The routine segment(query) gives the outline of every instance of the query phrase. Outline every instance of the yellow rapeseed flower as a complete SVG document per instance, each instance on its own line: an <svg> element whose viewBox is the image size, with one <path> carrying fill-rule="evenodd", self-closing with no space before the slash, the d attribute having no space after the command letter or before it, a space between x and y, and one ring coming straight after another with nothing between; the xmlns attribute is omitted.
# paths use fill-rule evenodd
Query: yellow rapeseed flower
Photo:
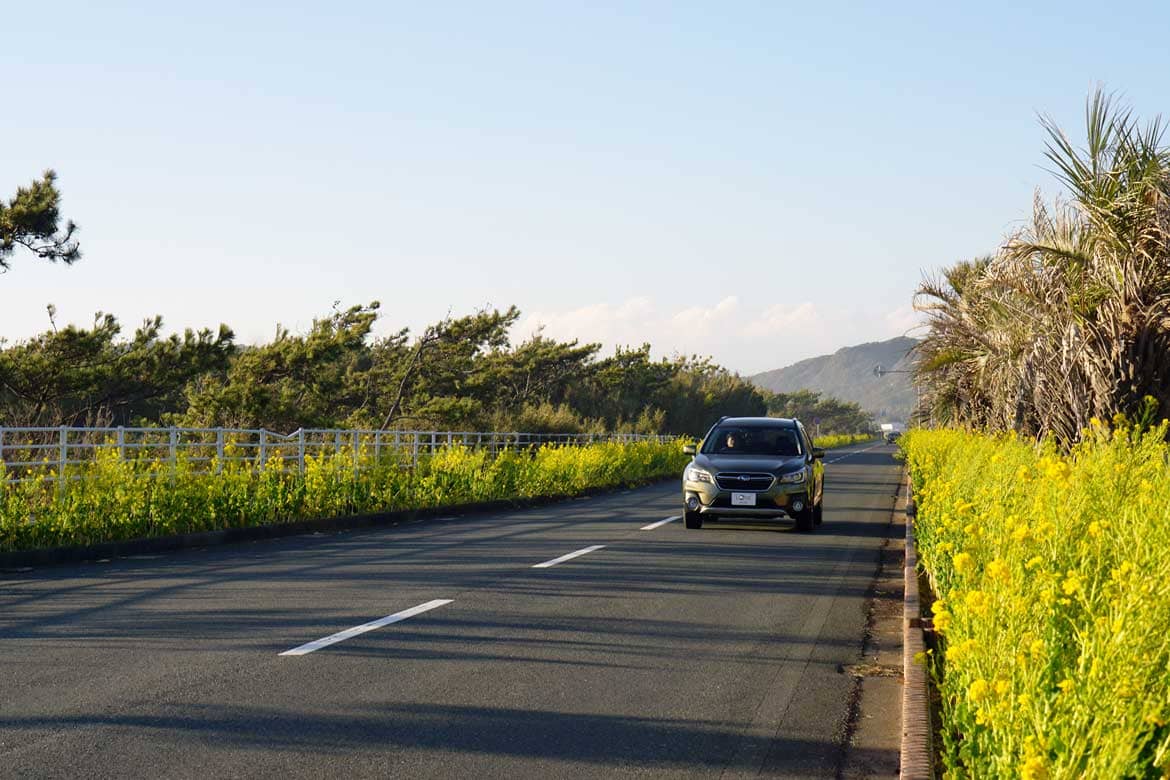
<svg viewBox="0 0 1170 780"><path fill-rule="evenodd" d="M960 663L966 658L978 650L979 642L973 638L969 638L960 643L948 647L946 654L946 660L951 663Z"/></svg>
<svg viewBox="0 0 1170 780"><path fill-rule="evenodd" d="M982 678L978 678L972 682L968 689L968 698L973 702L977 703L986 699L989 695L990 691L990 687L987 681Z"/></svg>
<svg viewBox="0 0 1170 780"><path fill-rule="evenodd" d="M1011 684L1007 679L999 678L995 684L995 694L1001 698L1006 696L1010 690Z"/></svg>
<svg viewBox="0 0 1170 780"><path fill-rule="evenodd" d="M1025 760L1020 768L1020 775L1023 780L1047 780L1049 774L1042 758L1034 756Z"/></svg>
<svg viewBox="0 0 1170 780"><path fill-rule="evenodd" d="M990 599L986 594L978 590L973 590L967 594L964 601L967 608L973 613L981 617L986 615L990 607Z"/></svg>
<svg viewBox="0 0 1170 780"><path fill-rule="evenodd" d="M974 566L974 561L971 555L965 552L962 552L955 555L952 560L953 567L957 573L964 574L972 570Z"/></svg>
<svg viewBox="0 0 1170 780"><path fill-rule="evenodd" d="M1066 595L1071 596L1079 592L1082 588L1083 583L1079 573L1072 570L1067 572L1066 577L1062 585L1062 589Z"/></svg>
<svg viewBox="0 0 1170 780"><path fill-rule="evenodd" d="M1041 566L1044 562L1043 557L1039 556L1034 556L1025 563L1025 568L1030 571Z"/></svg>
<svg viewBox="0 0 1170 780"><path fill-rule="evenodd" d="M951 613L945 610L935 613L932 621L934 629L940 633L945 633L949 630L953 617Z"/></svg>
<svg viewBox="0 0 1170 780"><path fill-rule="evenodd" d="M986 570L988 577L998 582L1005 583L1010 580L1010 567L1001 559L997 558L988 563Z"/></svg>
<svg viewBox="0 0 1170 780"><path fill-rule="evenodd" d="M1057 684L1062 693L1067 694L1071 692L1075 687L1075 683L1071 678L1066 678Z"/></svg>

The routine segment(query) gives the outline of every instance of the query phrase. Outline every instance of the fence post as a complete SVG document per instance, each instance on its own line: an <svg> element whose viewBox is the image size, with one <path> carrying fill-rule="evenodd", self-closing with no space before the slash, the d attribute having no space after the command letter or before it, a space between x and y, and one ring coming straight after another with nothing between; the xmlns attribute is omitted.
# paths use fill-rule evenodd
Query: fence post
<svg viewBox="0 0 1170 780"><path fill-rule="evenodd" d="M267 430L262 428L259 432L259 465L262 470L265 465L267 453Z"/></svg>
<svg viewBox="0 0 1170 780"><path fill-rule="evenodd" d="M418 432L413 432L412 437L412 468L417 468L419 455L419 438L421 434Z"/></svg>
<svg viewBox="0 0 1170 780"><path fill-rule="evenodd" d="M4 459L3 457L4 443L4 430L3 426L0 426L0 463L2 463Z"/></svg>
<svg viewBox="0 0 1170 780"><path fill-rule="evenodd" d="M59 451L58 476L59 482L63 476L67 460L67 427L63 425L59 427Z"/></svg>
<svg viewBox="0 0 1170 780"><path fill-rule="evenodd" d="M305 432L303 427L298 429L298 469L299 473L303 474L305 470Z"/></svg>
<svg viewBox="0 0 1170 780"><path fill-rule="evenodd" d="M341 443L342 435L340 430L335 430L334 434L335 455L339 454L341 450Z"/></svg>
<svg viewBox="0 0 1170 780"><path fill-rule="evenodd" d="M374 438L374 458L375 466L380 461L381 439L381 431L376 431Z"/></svg>
<svg viewBox="0 0 1170 780"><path fill-rule="evenodd" d="M217 474L222 472L225 453L224 431L222 427L216 427L216 472Z"/></svg>
<svg viewBox="0 0 1170 780"><path fill-rule="evenodd" d="M172 475L176 469L177 453L177 430L174 426L168 429L168 458Z"/></svg>
<svg viewBox="0 0 1170 780"><path fill-rule="evenodd" d="M118 426L117 433L117 444L119 460L123 462L126 460L125 447L125 431L123 426Z"/></svg>
<svg viewBox="0 0 1170 780"><path fill-rule="evenodd" d="M353 470L355 477L358 473L359 469L360 447L360 438L359 433L356 429L352 435L353 465Z"/></svg>

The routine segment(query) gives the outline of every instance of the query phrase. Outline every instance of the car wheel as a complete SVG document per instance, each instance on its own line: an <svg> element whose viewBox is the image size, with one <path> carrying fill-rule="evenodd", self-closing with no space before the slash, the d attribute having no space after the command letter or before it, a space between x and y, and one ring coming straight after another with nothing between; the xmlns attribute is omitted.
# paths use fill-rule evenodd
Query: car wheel
<svg viewBox="0 0 1170 780"><path fill-rule="evenodd" d="M686 529L698 529L702 528L703 522L702 516L699 512L685 511L684 514L684 521Z"/></svg>
<svg viewBox="0 0 1170 780"><path fill-rule="evenodd" d="M814 511L812 507L807 507L795 515L796 530L803 532L808 532L813 530L814 526Z"/></svg>
<svg viewBox="0 0 1170 780"><path fill-rule="evenodd" d="M823 502L817 504L813 509L813 523L817 526L821 525L823 521Z"/></svg>

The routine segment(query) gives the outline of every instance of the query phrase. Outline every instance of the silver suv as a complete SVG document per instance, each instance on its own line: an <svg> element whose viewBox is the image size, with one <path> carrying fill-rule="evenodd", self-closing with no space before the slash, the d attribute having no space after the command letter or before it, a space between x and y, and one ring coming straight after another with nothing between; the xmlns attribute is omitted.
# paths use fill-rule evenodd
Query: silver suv
<svg viewBox="0 0 1170 780"><path fill-rule="evenodd" d="M798 530L810 531L822 521L823 479L823 450L814 447L799 420L778 418L723 418L711 428L698 447L688 446L683 451L694 456L683 475L684 520L687 528L701 528L705 519L724 517L777 518L786 516L794 519Z"/></svg>

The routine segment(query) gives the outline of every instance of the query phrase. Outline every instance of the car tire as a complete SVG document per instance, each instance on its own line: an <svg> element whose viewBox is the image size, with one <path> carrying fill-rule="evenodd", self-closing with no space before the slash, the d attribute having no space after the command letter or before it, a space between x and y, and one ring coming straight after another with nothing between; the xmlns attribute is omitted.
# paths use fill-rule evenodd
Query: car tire
<svg viewBox="0 0 1170 780"><path fill-rule="evenodd" d="M814 512L812 507L807 507L795 515L795 521L796 529L801 532L811 532L814 528Z"/></svg>
<svg viewBox="0 0 1170 780"><path fill-rule="evenodd" d="M823 502L817 504L813 509L813 523L817 526L821 525L823 521Z"/></svg>
<svg viewBox="0 0 1170 780"><path fill-rule="evenodd" d="M700 512L684 511L684 524L687 529L701 529L703 524L703 519Z"/></svg>

